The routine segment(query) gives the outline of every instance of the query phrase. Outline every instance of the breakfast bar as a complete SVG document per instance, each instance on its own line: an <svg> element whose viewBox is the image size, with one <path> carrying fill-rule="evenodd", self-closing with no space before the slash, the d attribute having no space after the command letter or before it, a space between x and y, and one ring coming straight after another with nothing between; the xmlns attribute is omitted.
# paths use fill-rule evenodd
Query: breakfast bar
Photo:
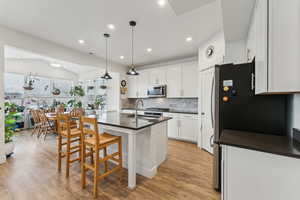
<svg viewBox="0 0 300 200"><path fill-rule="evenodd" d="M135 115L116 112L106 112L96 115L88 115L91 117L96 117L99 125L99 130L102 132L106 132L113 135L122 136L123 156L123 166L128 169L128 187L131 189L135 188L136 184L136 175L137 173L148 178L152 178L156 175L159 165L165 161L167 153L167 142L168 138L167 133L167 121L172 118L166 117L155 117L142 115L135 117ZM114 151L114 148L108 150L109 153Z"/></svg>

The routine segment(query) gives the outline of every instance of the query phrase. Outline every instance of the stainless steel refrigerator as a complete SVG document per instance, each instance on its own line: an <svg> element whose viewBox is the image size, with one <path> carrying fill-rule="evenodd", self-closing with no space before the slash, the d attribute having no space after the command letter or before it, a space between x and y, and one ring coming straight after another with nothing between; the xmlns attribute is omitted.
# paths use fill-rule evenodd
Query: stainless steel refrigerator
<svg viewBox="0 0 300 200"><path fill-rule="evenodd" d="M214 123L214 144L213 149L214 159L213 180L215 190L220 190L221 176L221 149L218 142L223 130L228 129L257 132L262 134L283 135L287 133L286 117L287 103L287 95L255 95L255 68L254 63L249 63L234 65L235 64L217 65L215 68L215 109L214 113L215 118Z"/></svg>

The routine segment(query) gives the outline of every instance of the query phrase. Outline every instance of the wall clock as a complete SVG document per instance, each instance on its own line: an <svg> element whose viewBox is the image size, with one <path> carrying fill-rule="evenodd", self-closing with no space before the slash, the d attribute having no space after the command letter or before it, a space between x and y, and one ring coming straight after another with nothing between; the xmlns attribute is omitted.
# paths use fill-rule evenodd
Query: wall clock
<svg viewBox="0 0 300 200"><path fill-rule="evenodd" d="M206 57L209 58L213 56L214 52L214 46L212 45L208 47L206 51Z"/></svg>

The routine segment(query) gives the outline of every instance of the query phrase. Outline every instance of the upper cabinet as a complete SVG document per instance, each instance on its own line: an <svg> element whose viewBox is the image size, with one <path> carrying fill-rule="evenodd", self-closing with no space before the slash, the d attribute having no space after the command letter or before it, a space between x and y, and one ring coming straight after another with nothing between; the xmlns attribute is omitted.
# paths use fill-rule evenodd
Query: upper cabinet
<svg viewBox="0 0 300 200"><path fill-rule="evenodd" d="M174 65L172 65L166 68L166 73L167 93L167 97L170 98L197 98L198 96L197 85L198 87L198 69L197 62L187 62L189 63L185 63Z"/></svg>
<svg viewBox="0 0 300 200"><path fill-rule="evenodd" d="M128 88L128 93L127 97L130 98L138 98L138 89L137 84L138 86L137 81L138 81L137 76L127 76Z"/></svg>
<svg viewBox="0 0 300 200"><path fill-rule="evenodd" d="M182 88L181 90L182 82L182 69L181 65L172 65L168 67L167 66L166 73L167 91L167 97L170 98L177 98L182 96Z"/></svg>
<svg viewBox="0 0 300 200"><path fill-rule="evenodd" d="M182 66L182 96L185 97L191 98L196 97L198 97L198 69L197 62L192 62L188 63L184 63Z"/></svg>
<svg viewBox="0 0 300 200"><path fill-rule="evenodd" d="M147 90L150 86L159 85L167 85L167 98L198 98L198 66L197 62L186 62L184 63L176 64L167 66L149 69L139 70L138 71L140 74L137 76L128 76L128 98L147 98Z"/></svg>
<svg viewBox="0 0 300 200"><path fill-rule="evenodd" d="M209 40L200 46L198 53L198 57L199 69L201 71L209 68L213 66L218 64L222 64L224 62L225 50L225 41L224 34L223 32L219 32L219 33L215 35Z"/></svg>
<svg viewBox="0 0 300 200"><path fill-rule="evenodd" d="M257 0L255 12L253 20L255 20L255 38L256 42L255 53L255 76L256 94L289 93L300 92L300 80L299 76L300 72L300 25L300 19L299 15L300 1L296 0L283 1L279 0Z"/></svg>
<svg viewBox="0 0 300 200"><path fill-rule="evenodd" d="M166 73L165 68L154 68L150 70L149 71L149 84L152 85L165 85L166 83Z"/></svg>
<svg viewBox="0 0 300 200"><path fill-rule="evenodd" d="M139 76L127 76L128 82L128 98L147 98L147 90L149 86L149 79L150 73L149 75L149 70L143 70L139 71Z"/></svg>
<svg viewBox="0 0 300 200"><path fill-rule="evenodd" d="M150 77L149 70L143 70L138 72L141 73L137 76L138 98L147 98L147 92L149 85L149 79Z"/></svg>

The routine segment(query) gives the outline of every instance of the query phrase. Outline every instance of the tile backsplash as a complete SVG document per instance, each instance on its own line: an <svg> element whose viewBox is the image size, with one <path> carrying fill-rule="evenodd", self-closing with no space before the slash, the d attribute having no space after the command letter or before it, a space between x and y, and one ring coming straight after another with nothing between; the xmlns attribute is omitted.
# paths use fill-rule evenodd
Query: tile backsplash
<svg viewBox="0 0 300 200"><path fill-rule="evenodd" d="M159 108L169 108L172 110L181 111L194 112L198 112L198 98L145 98L144 100L143 98L144 104L144 108L148 108L152 107ZM122 108L134 108L136 99L123 99L122 102Z"/></svg>

